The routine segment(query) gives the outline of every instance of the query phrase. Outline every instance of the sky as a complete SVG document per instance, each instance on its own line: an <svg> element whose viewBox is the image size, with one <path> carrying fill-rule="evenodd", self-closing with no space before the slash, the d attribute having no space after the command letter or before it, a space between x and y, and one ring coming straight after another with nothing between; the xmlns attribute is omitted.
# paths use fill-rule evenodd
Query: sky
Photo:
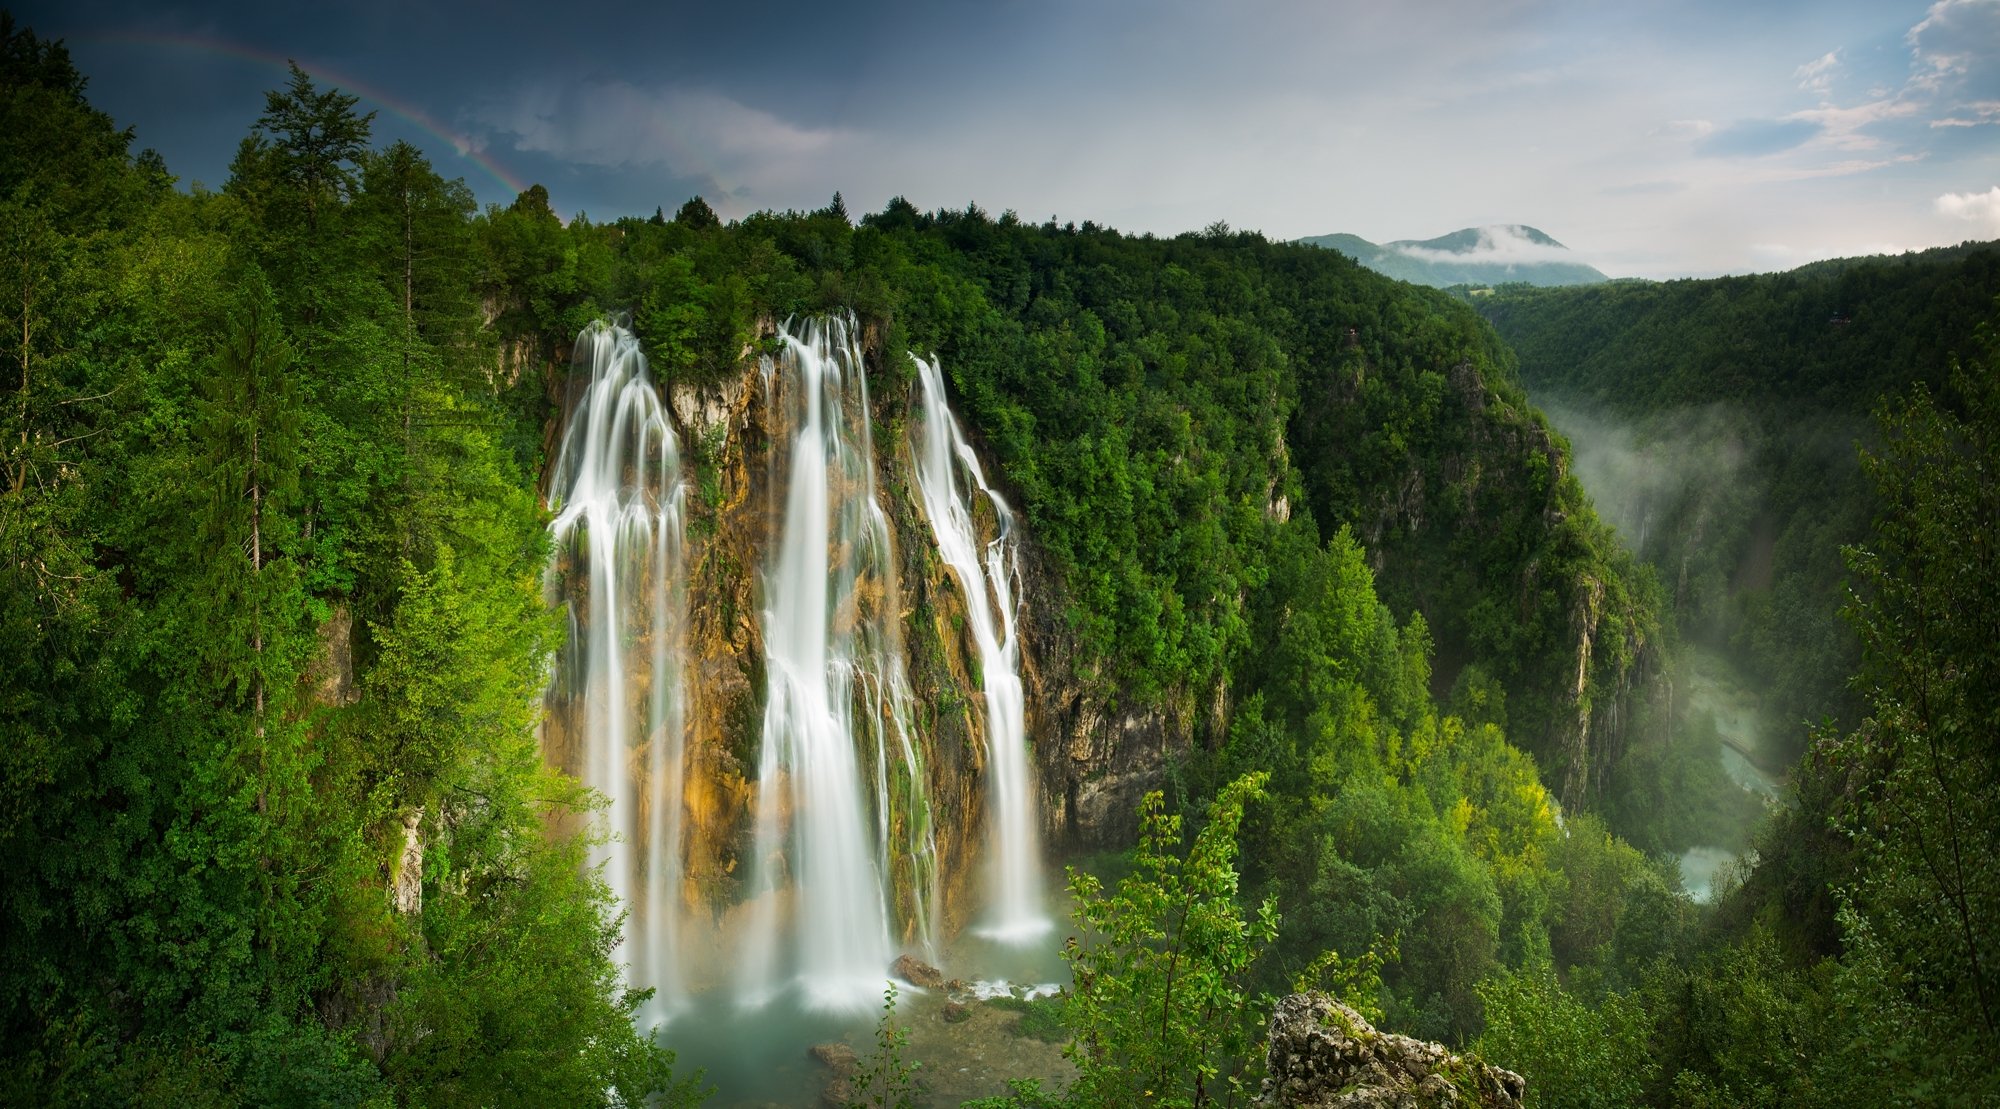
<svg viewBox="0 0 2000 1109"><path fill-rule="evenodd" d="M30 0L12 10L41 36L64 38L96 104L162 154L184 185L217 186L289 59L376 111L375 139L415 142L446 177L462 176L483 203L506 203L527 183L545 184L559 213L607 220L703 197L727 219L763 209L818 209L838 190L857 218L900 194L924 210L966 207L1170 235L1222 222L1280 240L1345 231L1375 241L1426 239L1469 225L1532 224L1611 276L1662 278L1782 270L1820 258L1910 250L2000 236L2000 0L1322 0L932 0L908 3L567 3L182 3L177 0Z"/></svg>

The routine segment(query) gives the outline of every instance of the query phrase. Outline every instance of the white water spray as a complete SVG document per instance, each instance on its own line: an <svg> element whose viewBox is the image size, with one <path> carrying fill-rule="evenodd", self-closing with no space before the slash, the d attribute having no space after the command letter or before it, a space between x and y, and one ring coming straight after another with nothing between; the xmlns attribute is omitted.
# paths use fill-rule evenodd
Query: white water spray
<svg viewBox="0 0 2000 1109"><path fill-rule="evenodd" d="M1013 588L1018 579L1011 510L987 483L978 460L948 406L938 363L917 359L921 403L910 431L916 482L941 555L964 593L969 627L979 652L985 694L989 817L988 850L989 906L980 934L1008 943L1029 943L1053 927L1044 907L1039 840L1035 820ZM993 538L981 548L970 493L984 494L993 514Z"/></svg>
<svg viewBox="0 0 2000 1109"><path fill-rule="evenodd" d="M559 596L578 579L575 562L586 563L581 595L570 595L572 636L556 695L584 698L580 774L585 784L608 799L606 837L592 856L629 916L614 957L630 984L655 987L657 993L641 1020L656 1025L665 1021L682 998L676 951L676 915L681 873L684 713L681 666L685 620L683 501L685 493L677 442L635 336L622 326L595 323L580 333L574 353L569 420L549 489L558 559L551 567L551 589Z"/></svg>

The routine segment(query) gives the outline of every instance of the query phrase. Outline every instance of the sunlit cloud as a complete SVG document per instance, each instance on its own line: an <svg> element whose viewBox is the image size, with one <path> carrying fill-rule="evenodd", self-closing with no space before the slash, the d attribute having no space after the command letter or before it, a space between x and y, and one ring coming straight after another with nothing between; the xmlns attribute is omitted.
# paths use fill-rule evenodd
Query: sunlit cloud
<svg viewBox="0 0 2000 1109"><path fill-rule="evenodd" d="M1950 219L1974 223L1989 233L2000 234L2000 186L1996 186L1986 192L1948 193L1938 197L1934 203L1935 212Z"/></svg>

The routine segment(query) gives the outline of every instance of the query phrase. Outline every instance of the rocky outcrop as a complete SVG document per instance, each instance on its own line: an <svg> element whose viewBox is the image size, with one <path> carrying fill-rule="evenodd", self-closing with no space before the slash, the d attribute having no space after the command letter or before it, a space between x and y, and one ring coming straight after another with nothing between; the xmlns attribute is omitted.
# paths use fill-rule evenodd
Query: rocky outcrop
<svg viewBox="0 0 2000 1109"><path fill-rule="evenodd" d="M913 985L928 990L944 989L946 985L946 978L938 968L924 962L906 953L898 957L892 968L892 973Z"/></svg>
<svg viewBox="0 0 2000 1109"><path fill-rule="evenodd" d="M1475 1057L1453 1053L1442 1045L1375 1030L1359 1013L1324 993L1293 994L1280 1002L1270 1024L1267 1053L1267 1073L1257 1105L1274 1109L1422 1109L1473 1106L1489 1109L1520 1109L1527 1085L1521 1075L1482 1063Z"/></svg>
<svg viewBox="0 0 2000 1109"><path fill-rule="evenodd" d="M1023 548L1021 596L1024 682L1027 688L1027 726L1035 748L1042 815L1049 842L1080 848L1124 848L1136 840L1138 804L1145 793L1162 785L1171 755L1186 751L1195 737L1195 711L1191 697L1148 704L1123 695L1083 657L1068 623L1068 603L1059 577L1029 536Z"/></svg>
<svg viewBox="0 0 2000 1109"><path fill-rule="evenodd" d="M422 829L424 809L419 806L402 819L403 844L392 877L391 889L393 905L398 914L418 914L422 907L422 880L425 844Z"/></svg>

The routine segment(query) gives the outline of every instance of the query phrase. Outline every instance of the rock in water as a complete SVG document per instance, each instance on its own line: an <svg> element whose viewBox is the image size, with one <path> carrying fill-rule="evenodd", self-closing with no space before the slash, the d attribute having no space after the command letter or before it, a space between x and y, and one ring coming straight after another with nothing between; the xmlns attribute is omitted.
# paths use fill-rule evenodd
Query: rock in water
<svg viewBox="0 0 2000 1109"><path fill-rule="evenodd" d="M842 1042L834 1041L813 1045L809 1050L809 1054L840 1076L844 1077L853 1073L859 1062L858 1055L854 1048Z"/></svg>
<svg viewBox="0 0 2000 1109"><path fill-rule="evenodd" d="M822 1103L836 1109L843 1109L854 1102L853 1078L859 1067L859 1056L852 1046L837 1041L813 1045L809 1050L809 1054L827 1067L831 1073L822 1092Z"/></svg>
<svg viewBox="0 0 2000 1109"><path fill-rule="evenodd" d="M1276 1109L1427 1109L1473 1105L1489 1109L1520 1109L1527 1084L1520 1075L1482 1063L1475 1056L1454 1054L1442 1045L1378 1031L1356 1012L1328 995L1312 991L1283 998L1270 1023L1266 1076L1257 1105Z"/></svg>
<svg viewBox="0 0 2000 1109"><path fill-rule="evenodd" d="M937 968L925 963L909 954L902 954L893 964L892 973L917 987L928 990L945 988L946 980L942 972Z"/></svg>

